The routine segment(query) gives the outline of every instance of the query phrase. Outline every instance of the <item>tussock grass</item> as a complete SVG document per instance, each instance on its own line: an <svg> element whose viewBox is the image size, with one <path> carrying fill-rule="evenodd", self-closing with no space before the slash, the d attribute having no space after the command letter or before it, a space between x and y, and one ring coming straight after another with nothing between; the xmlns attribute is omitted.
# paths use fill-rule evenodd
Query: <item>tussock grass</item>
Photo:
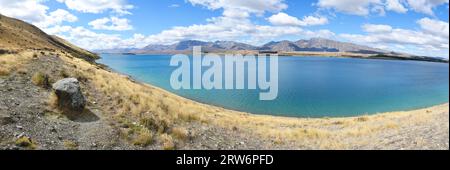
<svg viewBox="0 0 450 170"><path fill-rule="evenodd" d="M14 54L6 53L8 54L0 54L0 76L6 76L10 74L14 71L17 70L22 71L26 70L23 67L31 60L34 53L33 51L25 51L20 53Z"/></svg>
<svg viewBox="0 0 450 170"><path fill-rule="evenodd" d="M147 129L143 128L141 128L135 133L137 133L135 138L133 139L132 143L135 145L139 146L143 146L143 147L147 146L152 143L153 139L153 135L151 131Z"/></svg>
<svg viewBox="0 0 450 170"><path fill-rule="evenodd" d="M49 80L49 76L41 72L39 72L35 73L32 77L31 80L34 85L39 86L44 88L48 88L50 85Z"/></svg>
<svg viewBox="0 0 450 170"><path fill-rule="evenodd" d="M163 134L159 136L161 137L160 138L162 142L162 148L165 150L175 150L176 148L176 146L172 137L173 136L171 136L167 134Z"/></svg>
<svg viewBox="0 0 450 170"><path fill-rule="evenodd" d="M5 76L9 75L10 72L4 68L0 68L0 76Z"/></svg>
<svg viewBox="0 0 450 170"><path fill-rule="evenodd" d="M24 136L23 136L19 138L15 141L15 145L21 147L23 147L29 149L36 149L37 145L31 140L31 138Z"/></svg>
<svg viewBox="0 0 450 170"><path fill-rule="evenodd" d="M171 130L171 136L175 138L176 139L183 141L186 141L189 137L189 132L184 128L180 127L176 127Z"/></svg>
<svg viewBox="0 0 450 170"><path fill-rule="evenodd" d="M76 142L68 140L64 140L63 143L64 147L69 150L77 150L78 148L78 144Z"/></svg>

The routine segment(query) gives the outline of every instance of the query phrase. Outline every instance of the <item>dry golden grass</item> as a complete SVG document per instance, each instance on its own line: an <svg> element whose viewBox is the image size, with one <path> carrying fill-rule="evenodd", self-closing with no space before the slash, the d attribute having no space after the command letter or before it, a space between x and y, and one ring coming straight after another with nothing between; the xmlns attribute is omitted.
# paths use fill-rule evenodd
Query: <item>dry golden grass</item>
<svg viewBox="0 0 450 170"><path fill-rule="evenodd" d="M34 85L39 86L45 88L47 88L49 85L49 79L48 75L45 74L41 72L37 72L32 76L31 80Z"/></svg>
<svg viewBox="0 0 450 170"><path fill-rule="evenodd" d="M65 53L69 53L74 56L85 59L90 60L98 58L98 56L88 51L82 49L73 45L66 41L58 37L48 35L37 27L22 21L12 18L7 17L0 14L0 23L1 27L0 36L0 50L5 51L10 51L19 52L25 50L37 50L48 51L50 55L57 52Z"/></svg>
<svg viewBox="0 0 450 170"><path fill-rule="evenodd" d="M162 134L161 136L160 134L160 139L162 142L162 148L165 150L172 150L176 149L176 147L173 139L172 136L171 136L167 134Z"/></svg>
<svg viewBox="0 0 450 170"><path fill-rule="evenodd" d="M135 133L137 133L135 138L134 138L132 142L134 145L141 146L145 147L146 146L152 143L153 139L153 135L151 131L147 129L143 128L141 128Z"/></svg>
<svg viewBox="0 0 450 170"><path fill-rule="evenodd" d="M171 130L171 136L172 136L177 139L183 141L187 140L189 136L189 132L184 128L180 127L176 127Z"/></svg>
<svg viewBox="0 0 450 170"><path fill-rule="evenodd" d="M47 101L47 105L51 108L49 109L57 109L59 104L58 101L58 96L55 94L57 93L51 92Z"/></svg>
<svg viewBox="0 0 450 170"><path fill-rule="evenodd" d="M29 149L36 149L37 146L36 145L29 137L23 136L19 138L15 141L15 145L21 147L22 147Z"/></svg>
<svg viewBox="0 0 450 170"><path fill-rule="evenodd" d="M6 76L10 74L12 72L17 70L19 73L28 72L25 68L23 68L25 64L27 64L31 60L34 53L33 51L26 51L16 54L1 54L0 57L0 76Z"/></svg>
<svg viewBox="0 0 450 170"><path fill-rule="evenodd" d="M77 150L78 148L78 144L76 142L68 140L64 140L63 143L64 147L69 150Z"/></svg>

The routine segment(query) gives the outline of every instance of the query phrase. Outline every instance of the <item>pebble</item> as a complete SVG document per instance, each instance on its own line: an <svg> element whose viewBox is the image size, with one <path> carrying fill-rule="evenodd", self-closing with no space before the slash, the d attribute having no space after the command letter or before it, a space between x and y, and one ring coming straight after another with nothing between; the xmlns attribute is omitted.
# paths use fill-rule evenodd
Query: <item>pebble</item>
<svg viewBox="0 0 450 170"><path fill-rule="evenodd" d="M53 128L50 128L50 132L54 133L58 132L57 131L55 127L51 127Z"/></svg>
<svg viewBox="0 0 450 170"><path fill-rule="evenodd" d="M18 136L17 134L17 138L20 138L26 135L25 134L23 131L22 134L21 132Z"/></svg>

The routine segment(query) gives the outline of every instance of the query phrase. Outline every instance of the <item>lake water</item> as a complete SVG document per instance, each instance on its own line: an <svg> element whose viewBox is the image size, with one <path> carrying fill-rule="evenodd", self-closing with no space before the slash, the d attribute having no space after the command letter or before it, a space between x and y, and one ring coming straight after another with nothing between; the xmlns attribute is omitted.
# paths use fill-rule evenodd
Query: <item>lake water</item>
<svg viewBox="0 0 450 170"><path fill-rule="evenodd" d="M278 99L271 101L259 101L259 91L255 90L173 90L170 85L170 76L176 68L169 65L171 56L165 55L104 55L98 62L109 66L116 71L129 75L140 81L148 83L193 100L230 109L258 114L263 114L300 117L335 117L352 116L392 111L411 110L445 103L449 101L449 64L439 63L408 61L373 60L339 58L313 57L279 57L279 90Z"/></svg>

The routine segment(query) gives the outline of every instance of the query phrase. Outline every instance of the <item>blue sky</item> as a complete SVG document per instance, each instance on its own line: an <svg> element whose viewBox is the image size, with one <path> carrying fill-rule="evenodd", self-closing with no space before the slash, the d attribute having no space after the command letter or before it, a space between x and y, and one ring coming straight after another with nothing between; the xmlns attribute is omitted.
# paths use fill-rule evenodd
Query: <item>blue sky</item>
<svg viewBox="0 0 450 170"><path fill-rule="evenodd" d="M379 48L422 55L444 57L448 58L449 42L449 33L448 19L449 13L448 0L293 0L162 0L156 1L136 0L0 0L0 13L28 21L38 26L48 33L58 35L82 47L89 49L130 48L138 48L151 44L170 44L181 40L194 39L207 41L224 40L233 40L258 45L274 40L290 40L307 39L313 37L321 37L367 45Z"/></svg>

